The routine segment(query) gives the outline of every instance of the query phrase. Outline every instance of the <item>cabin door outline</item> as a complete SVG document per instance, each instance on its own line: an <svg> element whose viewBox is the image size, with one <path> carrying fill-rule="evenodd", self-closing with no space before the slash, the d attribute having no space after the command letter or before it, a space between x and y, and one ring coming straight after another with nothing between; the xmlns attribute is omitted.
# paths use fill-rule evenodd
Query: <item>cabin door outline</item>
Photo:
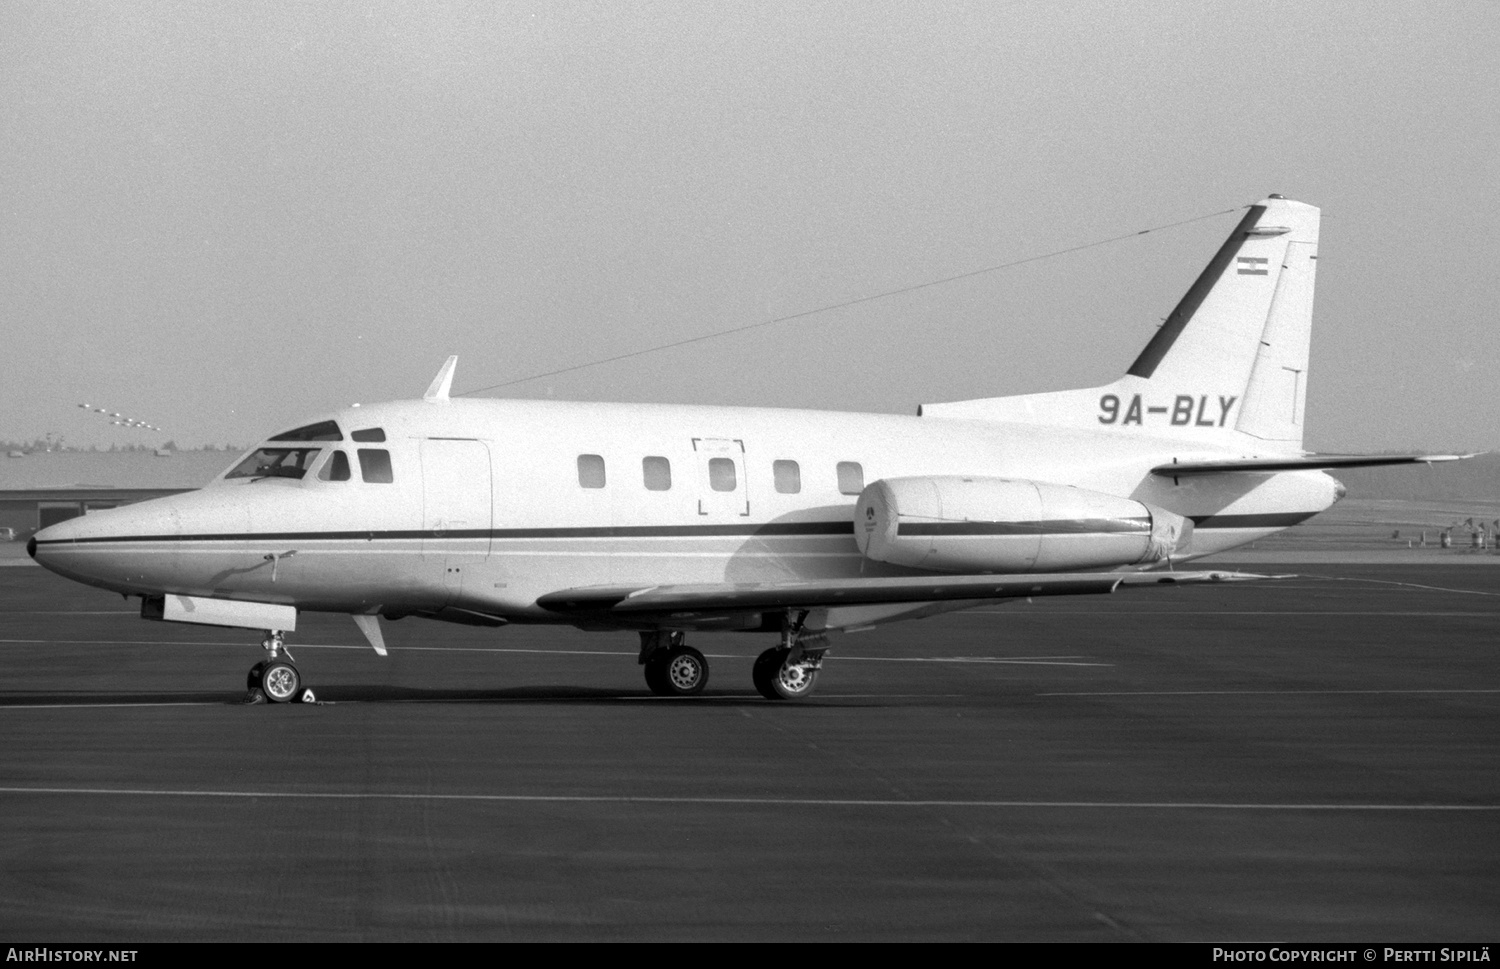
<svg viewBox="0 0 1500 969"><path fill-rule="evenodd" d="M420 442L423 488L422 553L424 560L443 569L443 583L451 599L461 592L465 570L483 564L490 556L493 500L490 450L485 442L474 439L426 438Z"/></svg>
<svg viewBox="0 0 1500 969"><path fill-rule="evenodd" d="M745 448L742 439L695 437L692 441L696 465L695 489L697 496L697 514L700 519L720 520L750 517L750 503L745 465ZM726 480L725 467L733 467L733 490L719 490L714 483L722 487Z"/></svg>

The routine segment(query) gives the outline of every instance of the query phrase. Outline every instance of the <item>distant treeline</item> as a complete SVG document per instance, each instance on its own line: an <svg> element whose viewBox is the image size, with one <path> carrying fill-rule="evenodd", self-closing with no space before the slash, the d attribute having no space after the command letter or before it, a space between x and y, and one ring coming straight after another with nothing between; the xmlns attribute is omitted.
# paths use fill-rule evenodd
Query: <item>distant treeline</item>
<svg viewBox="0 0 1500 969"><path fill-rule="evenodd" d="M28 441L0 441L0 451L48 452L97 453L130 452L153 452L159 449L179 451L239 451L244 449L240 446L230 444L218 445L207 445L197 448L180 448L175 441L170 440L160 445L153 445L136 443L124 444L112 444L107 447L93 446L83 447L71 445L60 439L39 438Z"/></svg>

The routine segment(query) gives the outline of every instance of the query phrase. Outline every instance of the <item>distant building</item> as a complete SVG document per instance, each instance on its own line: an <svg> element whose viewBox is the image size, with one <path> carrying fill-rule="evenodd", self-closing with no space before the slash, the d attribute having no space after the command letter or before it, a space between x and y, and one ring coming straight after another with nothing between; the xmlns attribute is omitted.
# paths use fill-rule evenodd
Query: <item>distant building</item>
<svg viewBox="0 0 1500 969"><path fill-rule="evenodd" d="M0 456L0 538L23 541L40 528L90 512L201 488L229 466L238 454L226 451L14 452Z"/></svg>

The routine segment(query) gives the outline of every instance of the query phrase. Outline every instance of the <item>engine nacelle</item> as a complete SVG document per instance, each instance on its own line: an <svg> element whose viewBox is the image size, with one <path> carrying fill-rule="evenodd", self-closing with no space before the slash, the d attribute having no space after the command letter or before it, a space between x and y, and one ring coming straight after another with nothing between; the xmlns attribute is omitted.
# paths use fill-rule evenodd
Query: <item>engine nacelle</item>
<svg viewBox="0 0 1500 969"><path fill-rule="evenodd" d="M1154 563L1188 550L1193 524L1183 516L1130 499L1083 489L1033 481L975 477L937 476L876 480L862 491L855 509L855 535L860 552L874 561L949 573L1022 573L1115 567Z"/></svg>

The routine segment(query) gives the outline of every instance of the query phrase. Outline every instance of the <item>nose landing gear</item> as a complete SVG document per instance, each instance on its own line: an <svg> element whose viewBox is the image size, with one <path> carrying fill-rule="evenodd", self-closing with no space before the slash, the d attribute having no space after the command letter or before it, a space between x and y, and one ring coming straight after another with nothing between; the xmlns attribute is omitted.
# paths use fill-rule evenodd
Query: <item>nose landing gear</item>
<svg viewBox="0 0 1500 969"><path fill-rule="evenodd" d="M305 703L317 702L312 690L303 687L301 677L290 652L285 645L283 632L276 630L267 630L261 646L268 652L268 659L262 661L251 668L247 676L247 703L269 702L274 703L300 702Z"/></svg>

